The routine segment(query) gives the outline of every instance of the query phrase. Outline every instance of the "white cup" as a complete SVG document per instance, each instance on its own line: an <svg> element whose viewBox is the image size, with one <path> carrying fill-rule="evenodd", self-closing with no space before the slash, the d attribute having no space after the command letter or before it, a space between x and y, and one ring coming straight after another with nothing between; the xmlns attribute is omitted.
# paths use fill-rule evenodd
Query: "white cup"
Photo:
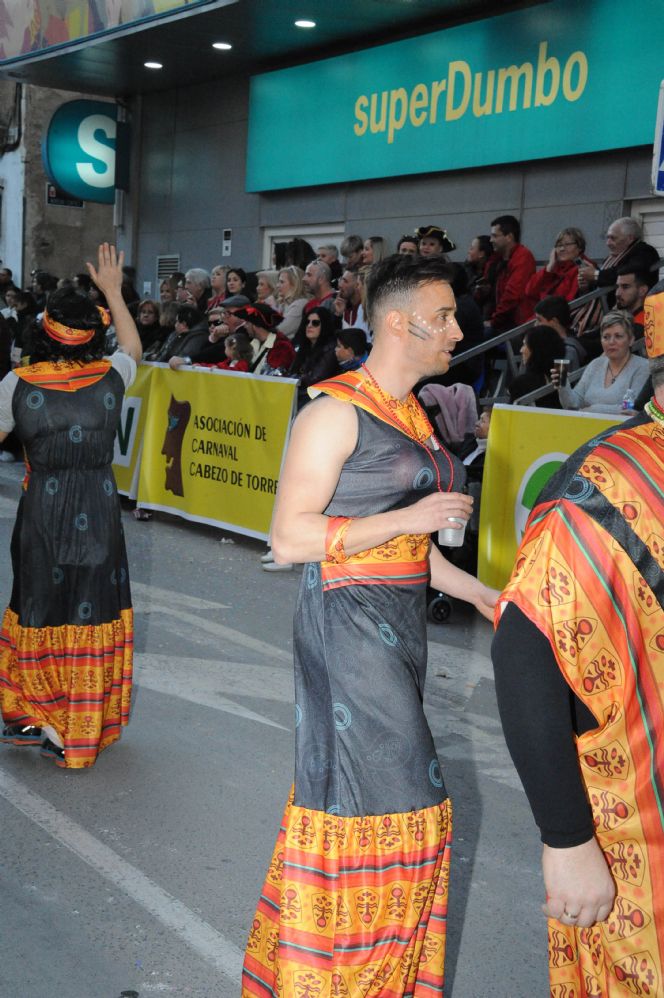
<svg viewBox="0 0 664 998"><path fill-rule="evenodd" d="M459 547L463 545L466 525L467 521L459 517L448 517L448 522L460 524L460 528L452 527L447 527L441 528L438 532L438 543L444 547Z"/></svg>

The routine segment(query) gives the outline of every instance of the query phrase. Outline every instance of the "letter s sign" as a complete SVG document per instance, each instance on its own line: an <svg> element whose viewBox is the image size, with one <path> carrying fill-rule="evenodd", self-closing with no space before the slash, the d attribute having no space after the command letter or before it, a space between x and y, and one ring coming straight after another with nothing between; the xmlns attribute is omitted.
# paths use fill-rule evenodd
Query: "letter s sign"
<svg viewBox="0 0 664 998"><path fill-rule="evenodd" d="M116 168L116 147L118 136L117 106L109 102L77 100L62 105L53 115L42 143L42 156L47 176L56 186L69 195L80 200L112 204L115 198Z"/></svg>

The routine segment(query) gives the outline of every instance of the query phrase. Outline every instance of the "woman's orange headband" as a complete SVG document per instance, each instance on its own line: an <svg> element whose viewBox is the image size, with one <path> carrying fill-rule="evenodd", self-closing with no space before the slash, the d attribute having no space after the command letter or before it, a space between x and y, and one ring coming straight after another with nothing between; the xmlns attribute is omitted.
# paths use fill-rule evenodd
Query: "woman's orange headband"
<svg viewBox="0 0 664 998"><path fill-rule="evenodd" d="M79 329L58 322L51 318L46 309L42 317L42 325L44 330L50 338L65 345L74 346L83 345L91 340L97 331L95 328L89 329ZM110 313L104 308L97 306L104 327L108 327L111 322Z"/></svg>

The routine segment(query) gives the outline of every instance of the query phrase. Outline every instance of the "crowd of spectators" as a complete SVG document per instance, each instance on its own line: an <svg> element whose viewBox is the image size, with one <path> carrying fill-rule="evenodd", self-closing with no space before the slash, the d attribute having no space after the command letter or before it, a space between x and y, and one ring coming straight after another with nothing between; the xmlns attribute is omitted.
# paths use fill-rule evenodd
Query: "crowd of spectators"
<svg viewBox="0 0 664 998"><path fill-rule="evenodd" d="M617 411L641 395L648 373L633 352L643 334L643 299L657 279L658 252L643 240L636 220L622 217L608 226L606 259L596 263L587 256L584 232L573 226L562 228L555 237L547 260L538 269L533 253L522 243L519 219L507 214L492 219L488 231L471 239L464 263L450 262L450 277L457 304L457 320L465 336L459 353L486 343L498 334L530 322L521 345L521 369L505 387L511 402L549 384L549 394L539 393L536 405ZM271 268L254 272L235 265L191 268L162 279L157 300L138 296L133 269L126 267L123 295L136 320L145 360L168 363L174 371L191 366L215 367L273 377L290 376L299 380L298 406L307 404L309 386L363 362L371 348L371 325L364 306L364 284L369 268L392 251L385 237L350 234L340 243L314 247L301 237L275 244ZM54 288L69 284L104 306L103 297L85 272L61 279L42 270L34 270L29 291L14 286L11 269L0 269L0 374L30 359L33 328ZM399 254L449 256L457 247L443 225L427 224L401 236L393 250ZM437 381L445 387L460 382L488 395L487 371L501 352L493 351L463 360ZM570 374L584 368L578 383L558 387L554 361L566 357ZM595 288L610 289L603 306L598 297L578 307L569 304ZM115 348L111 326L107 349ZM607 327L607 306L612 320Z"/></svg>
<svg viewBox="0 0 664 998"><path fill-rule="evenodd" d="M475 356L461 359L443 376L431 379L441 406L451 406L439 425L456 423L452 406L470 391L480 415L462 440L445 440L463 459L479 498L490 415L491 378L506 347L491 344L494 337L525 325L513 341L521 356L520 370L508 380L502 401L516 402L534 392L536 405L561 409L613 412L642 407L650 396L647 362L636 352L643 335L643 300L658 278L658 250L644 242L636 220L620 217L607 229L607 257L597 264L586 253L586 239L579 227L567 226L556 234L547 260L538 268L532 251L522 243L519 219L506 213L491 220L489 231L472 238L463 263L448 260L456 245L442 224L425 224L402 236L392 250L384 236L347 235L339 245L326 244L314 247L301 237L274 245L272 267L254 272L235 265L196 267L167 276L160 282L158 299L138 296L133 268L126 266L122 294L136 321L146 362L167 363L174 372L194 367L298 379L297 407L308 404L310 388L319 381L361 366L371 353L371 321L365 310L364 287L369 269L390 253L442 257L447 261L463 340L458 353L482 346ZM53 289L69 285L104 307L105 300L86 272L60 279L42 270L33 270L30 290L15 287L10 268L0 269L0 377L16 365L29 363L35 327ZM20 449L10 435L0 453L0 460L14 460ZM289 566L275 566L268 551L262 560L265 570L286 570ZM469 532L471 554L476 553L477 524ZM578 298L597 288L606 293L578 303ZM112 325L107 334L107 352L116 348ZM149 519L151 512L137 508L136 519ZM567 373L560 384L561 365Z"/></svg>

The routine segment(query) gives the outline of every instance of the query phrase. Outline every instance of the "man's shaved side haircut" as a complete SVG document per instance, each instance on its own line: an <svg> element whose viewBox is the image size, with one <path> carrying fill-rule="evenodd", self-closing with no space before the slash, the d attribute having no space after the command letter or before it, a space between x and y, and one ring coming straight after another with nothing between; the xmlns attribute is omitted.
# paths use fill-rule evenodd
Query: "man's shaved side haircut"
<svg viewBox="0 0 664 998"><path fill-rule="evenodd" d="M393 308L406 310L413 295L420 286L441 281L450 284L453 276L451 266L439 257L413 257L401 254L393 254L371 267L366 283L366 293L367 313L370 322L373 326L380 315Z"/></svg>

